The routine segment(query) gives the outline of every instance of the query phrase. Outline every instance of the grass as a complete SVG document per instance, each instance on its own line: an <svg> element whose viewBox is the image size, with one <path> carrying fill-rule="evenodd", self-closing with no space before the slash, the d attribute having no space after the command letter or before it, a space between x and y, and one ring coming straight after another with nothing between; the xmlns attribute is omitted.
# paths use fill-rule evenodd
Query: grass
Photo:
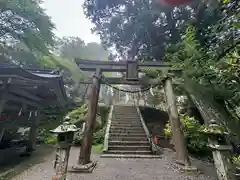
<svg viewBox="0 0 240 180"><path fill-rule="evenodd" d="M96 144L98 145L93 145L92 148L92 152L95 153L99 153L97 154L102 153L103 149L103 144Z"/></svg>

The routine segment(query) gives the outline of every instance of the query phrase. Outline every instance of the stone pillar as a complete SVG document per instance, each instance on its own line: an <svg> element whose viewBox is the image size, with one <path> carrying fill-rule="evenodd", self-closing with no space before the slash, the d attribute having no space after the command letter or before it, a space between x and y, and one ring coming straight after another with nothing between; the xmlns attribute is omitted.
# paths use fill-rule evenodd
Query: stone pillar
<svg viewBox="0 0 240 180"><path fill-rule="evenodd" d="M191 165L188 155L185 139L184 134L178 113L177 109L175 96L173 90L172 82L171 78L167 77L164 81L164 88L168 110L169 118L171 125L173 137L173 140L176 151L176 161L177 163L185 166L186 167L190 167Z"/></svg>
<svg viewBox="0 0 240 180"><path fill-rule="evenodd" d="M234 168L233 167L229 160L232 147L226 144L226 140L224 136L224 132L221 131L221 127L217 124L215 120L211 120L210 123L211 123L209 129L207 128L204 130L203 131L209 138L209 146L212 150L213 158L215 166L217 172L218 180L234 180L237 178L229 171ZM219 138L223 141L220 145Z"/></svg>
<svg viewBox="0 0 240 180"><path fill-rule="evenodd" d="M70 154L70 150L72 143L74 135L74 133L78 131L79 130L75 125L71 124L68 122L64 122L63 124L59 126L55 129L50 131L51 132L57 134L57 146L56 155L54 163L55 174L52 178L52 180L67 180L68 164Z"/></svg>
<svg viewBox="0 0 240 180"><path fill-rule="evenodd" d="M29 135L29 141L27 149L28 152L34 151L36 148L37 133L39 121L40 121L40 116L39 109L38 111L32 112L31 113L31 118L30 116L31 123Z"/></svg>

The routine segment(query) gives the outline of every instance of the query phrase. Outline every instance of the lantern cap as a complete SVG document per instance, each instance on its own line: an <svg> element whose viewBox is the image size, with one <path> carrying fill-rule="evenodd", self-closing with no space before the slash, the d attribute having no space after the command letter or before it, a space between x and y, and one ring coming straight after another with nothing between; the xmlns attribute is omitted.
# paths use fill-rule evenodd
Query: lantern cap
<svg viewBox="0 0 240 180"><path fill-rule="evenodd" d="M64 133L71 132L75 132L79 130L80 129L75 126L75 125L68 122L64 122L63 124L58 126L58 127L53 130L50 130L50 132L55 133Z"/></svg>

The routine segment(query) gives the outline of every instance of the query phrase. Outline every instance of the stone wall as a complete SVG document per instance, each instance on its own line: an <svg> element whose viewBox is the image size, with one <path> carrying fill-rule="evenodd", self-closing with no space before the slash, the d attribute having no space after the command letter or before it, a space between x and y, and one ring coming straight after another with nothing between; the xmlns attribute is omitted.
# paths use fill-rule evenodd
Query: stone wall
<svg viewBox="0 0 240 180"><path fill-rule="evenodd" d="M153 137L155 136L158 138L159 146L166 148L174 149L173 145L171 144L171 140L164 137L164 130L165 126L168 122L169 119L168 114L167 112L152 108L148 107L141 107L140 109L144 120L148 128L149 132Z"/></svg>

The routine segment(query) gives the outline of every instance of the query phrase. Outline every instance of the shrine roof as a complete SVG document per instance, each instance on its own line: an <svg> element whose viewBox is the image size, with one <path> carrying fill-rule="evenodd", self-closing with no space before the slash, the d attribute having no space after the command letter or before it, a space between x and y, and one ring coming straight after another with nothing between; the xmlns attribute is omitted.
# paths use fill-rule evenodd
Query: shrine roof
<svg viewBox="0 0 240 180"><path fill-rule="evenodd" d="M0 65L0 88L1 94L6 93L6 97L5 95L0 98L4 98L8 101L22 104L26 104L33 107L41 106L42 107L52 105L64 107L68 102L66 93L63 81L63 79L58 70L54 69L48 69L26 68L22 68L18 66L10 65Z"/></svg>

